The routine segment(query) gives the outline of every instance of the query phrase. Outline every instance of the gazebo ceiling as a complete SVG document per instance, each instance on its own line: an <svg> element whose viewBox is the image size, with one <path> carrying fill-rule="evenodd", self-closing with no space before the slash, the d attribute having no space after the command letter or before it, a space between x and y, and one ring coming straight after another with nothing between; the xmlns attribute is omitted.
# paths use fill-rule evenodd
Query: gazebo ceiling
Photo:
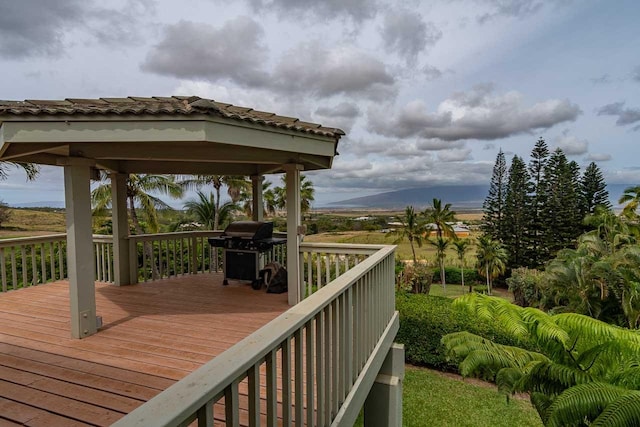
<svg viewBox="0 0 640 427"><path fill-rule="evenodd" d="M125 98L7 101L0 101L0 159L54 165L63 164L66 157L80 157L94 161L98 168L124 173L223 174L246 175L283 172L282 165L292 163L303 165L305 171L330 168L343 131L274 114L217 102L197 97L162 97L142 98Z"/></svg>

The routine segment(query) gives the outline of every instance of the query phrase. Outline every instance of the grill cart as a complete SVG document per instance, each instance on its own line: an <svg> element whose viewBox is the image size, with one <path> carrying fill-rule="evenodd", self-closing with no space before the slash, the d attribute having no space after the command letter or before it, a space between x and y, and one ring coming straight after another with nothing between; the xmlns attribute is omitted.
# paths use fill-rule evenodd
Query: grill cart
<svg viewBox="0 0 640 427"><path fill-rule="evenodd" d="M211 246L223 248L223 264L224 278L223 285L228 285L228 279L256 282L259 276L259 272L263 265L262 255L277 245L282 245L286 243L286 238L273 238L273 223L258 221L239 221L229 224L220 236L208 239Z"/></svg>

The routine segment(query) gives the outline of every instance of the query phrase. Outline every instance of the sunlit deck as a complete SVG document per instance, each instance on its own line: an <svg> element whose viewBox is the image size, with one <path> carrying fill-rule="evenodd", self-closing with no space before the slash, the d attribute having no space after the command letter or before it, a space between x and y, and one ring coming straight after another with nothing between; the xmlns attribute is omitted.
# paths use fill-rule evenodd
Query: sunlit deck
<svg viewBox="0 0 640 427"><path fill-rule="evenodd" d="M248 285L234 282L226 287L221 286L222 273L192 275L121 287L96 283L97 314L103 318L104 325L98 334L79 340L70 337L68 282L62 281L0 294L0 425L58 426L89 425L109 425L287 310L287 294L276 295L254 290Z"/></svg>

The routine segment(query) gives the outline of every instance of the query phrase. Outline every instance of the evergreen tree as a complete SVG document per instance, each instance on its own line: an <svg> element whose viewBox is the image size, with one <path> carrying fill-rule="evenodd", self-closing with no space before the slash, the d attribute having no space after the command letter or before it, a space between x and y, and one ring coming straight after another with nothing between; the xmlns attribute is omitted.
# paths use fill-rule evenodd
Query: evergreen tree
<svg viewBox="0 0 640 427"><path fill-rule="evenodd" d="M578 187L578 174L575 162L569 163L563 151L558 148L551 155L544 171L545 191L545 203L541 218L541 222L543 229L542 241L546 250L546 256L555 256L558 250L571 246L581 232L581 222L579 218ZM549 259L544 257L543 261Z"/></svg>
<svg viewBox="0 0 640 427"><path fill-rule="evenodd" d="M599 205L604 207L607 209L611 209L611 204L609 200L609 196L602 172L594 162L591 162L586 169L580 181L580 197L581 207L580 212L583 219L586 215L595 213L595 207Z"/></svg>
<svg viewBox="0 0 640 427"><path fill-rule="evenodd" d="M527 241L528 233L527 234L530 218L527 209L530 204L530 185L527 167L522 158L518 156L514 156L509 171L509 178L506 192L504 214L506 234L505 232L504 246L509 255L508 264L508 268L516 268L531 264L527 258L528 254L526 249L529 246Z"/></svg>
<svg viewBox="0 0 640 427"><path fill-rule="evenodd" d="M542 214L545 208L546 200L545 201L546 185L544 171L548 161L549 155L549 151L546 142L540 137L531 153L531 160L529 164L529 172L531 180L530 186L531 196L529 199L530 204L527 211L530 216L527 231L527 241L531 243L527 248L528 253L529 267L535 268L541 266L548 257L546 249L542 244L544 228L542 221Z"/></svg>
<svg viewBox="0 0 640 427"><path fill-rule="evenodd" d="M489 192L483 204L483 208L484 214L482 231L494 240L503 241L505 236L504 208L507 184L508 179L505 156L501 149L497 156L492 175Z"/></svg>

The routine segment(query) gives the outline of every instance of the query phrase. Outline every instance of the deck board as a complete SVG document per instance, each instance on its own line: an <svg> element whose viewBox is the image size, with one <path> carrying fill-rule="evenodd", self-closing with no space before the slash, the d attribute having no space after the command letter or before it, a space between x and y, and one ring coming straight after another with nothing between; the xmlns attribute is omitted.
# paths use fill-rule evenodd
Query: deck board
<svg viewBox="0 0 640 427"><path fill-rule="evenodd" d="M276 295L252 290L250 286L240 283L222 286L222 276L217 273L186 276L122 287L96 283L96 312L103 317L104 326L96 335L80 340L70 338L68 282L62 281L0 294L0 425L56 426L95 425L109 425L276 317L288 308L286 294Z"/></svg>

